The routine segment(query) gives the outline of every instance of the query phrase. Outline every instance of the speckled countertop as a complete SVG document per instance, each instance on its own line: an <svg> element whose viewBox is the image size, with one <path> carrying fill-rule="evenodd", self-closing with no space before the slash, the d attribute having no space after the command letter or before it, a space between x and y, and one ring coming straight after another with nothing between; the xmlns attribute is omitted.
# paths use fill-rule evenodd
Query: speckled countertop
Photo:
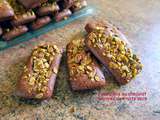
<svg viewBox="0 0 160 120"><path fill-rule="evenodd" d="M88 0L91 5L96 6L96 10L93 16L87 17L74 22L60 29L54 30L44 35L1 52L0 53L0 120L156 120L160 119L160 13L159 15L160 7L160 0L92 0ZM105 88L98 90L82 92L71 92L68 82L68 75L66 66L65 53L62 61L58 75L53 98L47 102L38 103L34 101L19 100L14 94L16 82L20 76L24 65L33 47L40 43L49 41L54 43L61 47L65 47L68 42L78 36L79 37L84 35L84 27L87 22L97 19L95 20L105 19L110 21L120 28L127 36L131 44L133 49L141 58L144 65L143 71L138 76L135 80L124 86L118 86L106 73L106 77L108 84ZM121 100L116 101L100 100L97 98L104 93L127 93L131 92L136 93L145 93L146 100L133 101L133 100Z"/></svg>

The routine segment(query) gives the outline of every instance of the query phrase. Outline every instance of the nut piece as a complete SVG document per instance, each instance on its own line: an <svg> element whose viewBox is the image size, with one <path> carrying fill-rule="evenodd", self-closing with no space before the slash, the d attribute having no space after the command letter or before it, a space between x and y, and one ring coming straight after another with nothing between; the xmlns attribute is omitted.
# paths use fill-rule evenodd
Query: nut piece
<svg viewBox="0 0 160 120"><path fill-rule="evenodd" d="M53 68L53 71L56 75L58 72L57 68Z"/></svg>

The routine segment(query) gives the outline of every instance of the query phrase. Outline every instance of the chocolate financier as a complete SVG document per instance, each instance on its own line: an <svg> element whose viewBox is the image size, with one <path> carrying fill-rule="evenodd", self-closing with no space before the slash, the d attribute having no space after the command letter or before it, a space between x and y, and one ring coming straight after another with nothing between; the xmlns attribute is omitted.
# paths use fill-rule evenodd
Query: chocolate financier
<svg viewBox="0 0 160 120"><path fill-rule="evenodd" d="M80 90L93 89L102 87L106 85L105 77L104 77L103 73L100 68L100 67L97 63L95 59L91 56L90 52L86 51L85 45L84 44L84 40L80 39L82 40L75 40L70 42L67 46L67 61L69 72L70 79L69 79L71 86L73 90Z"/></svg>
<svg viewBox="0 0 160 120"><path fill-rule="evenodd" d="M62 20L66 19L70 16L71 16L72 13L70 9L64 9L64 10L56 14L55 18L56 22L58 22Z"/></svg>
<svg viewBox="0 0 160 120"><path fill-rule="evenodd" d="M116 79L120 84L125 84L129 82L133 78L142 70L142 65L138 57L128 48L126 43L124 42L122 33L115 27L113 25L109 24L102 25L101 23L90 23L86 25L86 30L89 34L87 36L85 41L86 45L90 50L101 62L105 67L109 69Z"/></svg>
<svg viewBox="0 0 160 120"><path fill-rule="evenodd" d="M41 5L42 6L38 8L36 12L38 16L52 15L56 15L54 14L60 10L60 9L58 5L56 4L58 3L53 2L55 3L45 3Z"/></svg>
<svg viewBox="0 0 160 120"><path fill-rule="evenodd" d="M14 15L14 12L12 8L6 0L0 0L0 22L4 22L3 21L12 19Z"/></svg>
<svg viewBox="0 0 160 120"><path fill-rule="evenodd" d="M17 88L16 92L17 96L28 99L35 99L42 100L51 98L52 94L53 94L55 82L59 67L62 55L62 51L55 45L43 45L34 49L29 59L27 64L24 68L23 74L17 84Z"/></svg>
<svg viewBox="0 0 160 120"><path fill-rule="evenodd" d="M87 6L87 1L85 0L79 0L75 1L71 7L72 11L74 12L78 11L83 8Z"/></svg>
<svg viewBox="0 0 160 120"><path fill-rule="evenodd" d="M14 18L11 22L12 25L14 26L23 25L33 21L36 19L36 16L32 10L30 10L30 11L25 9L21 4L17 3L17 1L15 0L8 0L8 1L14 10L15 13Z"/></svg>
<svg viewBox="0 0 160 120"><path fill-rule="evenodd" d="M34 30L38 29L46 25L50 22L51 22L51 18L48 16L43 17L39 18L31 24L31 28Z"/></svg>
<svg viewBox="0 0 160 120"><path fill-rule="evenodd" d="M28 28L24 25L20 26L18 26L11 29L7 28L9 29L4 30L4 33L2 37L4 40L8 41L12 39L25 33L28 31Z"/></svg>
<svg viewBox="0 0 160 120"><path fill-rule="evenodd" d="M49 0L18 0L18 2L22 4L26 9L31 9L35 8L39 6L43 3L47 2Z"/></svg>

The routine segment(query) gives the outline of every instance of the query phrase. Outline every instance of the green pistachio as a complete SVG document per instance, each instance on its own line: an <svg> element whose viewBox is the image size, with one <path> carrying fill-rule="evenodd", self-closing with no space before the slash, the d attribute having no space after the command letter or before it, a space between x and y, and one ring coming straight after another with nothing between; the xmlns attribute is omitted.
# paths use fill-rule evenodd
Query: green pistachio
<svg viewBox="0 0 160 120"><path fill-rule="evenodd" d="M40 99L43 97L43 93L40 93L36 95L35 98Z"/></svg>

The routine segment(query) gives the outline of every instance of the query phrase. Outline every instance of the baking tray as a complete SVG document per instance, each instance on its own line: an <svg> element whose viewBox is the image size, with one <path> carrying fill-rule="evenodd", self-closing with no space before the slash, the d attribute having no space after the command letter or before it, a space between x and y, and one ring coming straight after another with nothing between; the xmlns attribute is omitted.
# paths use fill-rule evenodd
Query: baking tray
<svg viewBox="0 0 160 120"><path fill-rule="evenodd" d="M54 29L62 27L76 20L81 18L92 14L93 12L93 8L89 6L82 9L83 10L78 11L70 16L67 20L64 20L60 22L55 22L55 20L51 20L53 21L51 22L47 25L39 29L34 31L30 31L24 34L13 39L9 41L4 41L1 37L0 40L0 51L1 51L16 45L25 41L27 41L31 39L39 36L48 32L49 31L53 30Z"/></svg>

